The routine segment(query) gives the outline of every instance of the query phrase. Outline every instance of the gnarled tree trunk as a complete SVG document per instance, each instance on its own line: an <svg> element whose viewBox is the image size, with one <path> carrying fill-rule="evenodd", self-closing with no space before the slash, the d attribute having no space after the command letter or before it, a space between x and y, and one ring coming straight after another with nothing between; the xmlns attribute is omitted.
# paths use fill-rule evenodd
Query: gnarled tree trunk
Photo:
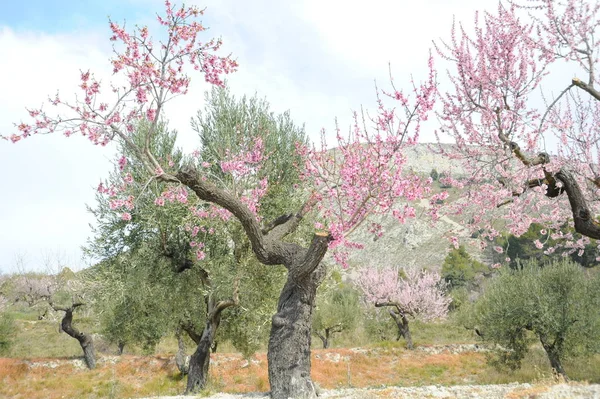
<svg viewBox="0 0 600 399"><path fill-rule="evenodd" d="M325 274L325 265L319 265L327 250L331 237L327 232L315 234L308 248L284 241L286 236L297 229L303 217L317 201L317 197L313 196L304 204L296 214L284 215L263 229L256 217L240 199L213 184L207 179L201 178L195 166L188 164L180 169L176 176L161 174L161 180L185 184L189 188L201 199L218 205L230 211L241 223L258 260L265 265L284 265L288 271L288 279L280 295L277 312L273 317L268 352L269 379L271 387L271 395L272 399L303 398L316 396L315 388L310 376L310 348L312 315L316 291Z"/></svg>
<svg viewBox="0 0 600 399"><path fill-rule="evenodd" d="M177 352L175 356L175 363L179 371L183 375L187 375L189 371L189 359L186 354L186 350L184 341L181 335L181 331L178 329L176 335L178 342L178 348Z"/></svg>
<svg viewBox="0 0 600 399"><path fill-rule="evenodd" d="M197 346L196 350L190 358L187 385L185 394L195 394L205 387L207 380L210 361L210 349L214 340L220 321L220 316L218 316L216 320L207 320L206 325L203 331L201 339Z"/></svg>
<svg viewBox="0 0 600 399"><path fill-rule="evenodd" d="M73 311L78 307L83 305L83 303L75 303L68 308L55 306L51 304L52 308L56 311L64 311L65 314L61 322L61 329L70 336L77 339L83 351L85 364L90 369L94 369L96 365L96 359L92 336L88 334L79 331L72 325Z"/></svg>
<svg viewBox="0 0 600 399"><path fill-rule="evenodd" d="M392 309L389 309L389 313L394 320L396 324L398 329L398 333L397 340L399 340L402 336L406 341L407 345L407 349L412 350L414 349L414 347L409 327L409 322L405 314L400 312L396 312Z"/></svg>
<svg viewBox="0 0 600 399"><path fill-rule="evenodd" d="M397 341L400 337L404 337L407 343L407 349L411 350L415 348L414 347L412 340L411 334L409 328L409 322L407 316L407 312L405 312L400 304L396 302L376 302L375 305L377 307L390 307L389 312L390 315L393 319L396 324L398 329Z"/></svg>
<svg viewBox="0 0 600 399"><path fill-rule="evenodd" d="M310 353L312 318L315 303L316 291L325 276L326 270L325 265L320 263L327 250L327 236L317 236L313 240L311 247L298 253L300 262L291 264L288 268L288 278L279 298L277 312L273 317L268 349L268 368L272 399L303 398L316 397L316 390L310 375L311 367Z"/></svg>
<svg viewBox="0 0 600 399"><path fill-rule="evenodd" d="M207 307L207 315L204 330L199 337L188 324L182 327L194 341L197 345L196 350L189 360L188 379L185 394L193 394L198 392L205 387L207 380L210 361L210 357L211 349L215 343L216 333L220 324L221 315L224 310L230 307L238 305L239 301L238 292L238 282L236 281L232 298L215 303L214 297L212 293L206 296L205 300ZM203 282L205 286L210 287L210 280L207 273L204 273Z"/></svg>
<svg viewBox="0 0 600 399"><path fill-rule="evenodd" d="M539 334L540 340L550 362L551 367L556 374L562 376L567 382L569 379L562 365L560 358L560 347L564 339L558 338L554 342L550 343L547 338L544 334Z"/></svg>

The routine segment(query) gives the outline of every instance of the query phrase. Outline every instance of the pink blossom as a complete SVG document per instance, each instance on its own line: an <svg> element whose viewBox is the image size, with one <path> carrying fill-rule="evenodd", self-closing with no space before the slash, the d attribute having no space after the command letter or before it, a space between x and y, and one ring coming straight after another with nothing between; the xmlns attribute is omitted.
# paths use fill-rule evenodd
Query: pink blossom
<svg viewBox="0 0 600 399"><path fill-rule="evenodd" d="M467 226L474 231L491 232L497 220L506 220L506 230L518 236L524 234L533 223L541 224L540 235L548 235L568 252L581 250L581 245L556 230L572 229L573 211L566 193L555 195L564 183L557 176L559 171L570 172L586 200L587 212L596 216L600 211L596 195L598 171L600 148L599 102L589 90L598 79L597 43L589 45L599 33L600 8L597 2L574 0L559 2L548 0L533 0L527 4L516 2L498 5L496 11L475 14L474 26L453 25L448 37L435 43L438 57L449 63L448 83L439 86L441 107L437 116L443 126L437 140L454 142L452 149L438 145L437 151L460 166L465 176L463 195L458 200L444 206L445 212L465 215L465 219L474 221ZM557 65L562 64L577 71L575 77L564 77ZM541 88L558 83L553 97ZM532 162L539 153L552 154L547 158L543 156ZM533 244L542 250L544 244L538 240ZM555 249L547 249L546 253L552 254ZM440 182L454 183L441 178Z"/></svg>
<svg viewBox="0 0 600 399"><path fill-rule="evenodd" d="M455 249L458 249L459 247L459 241L457 237L455 236L451 236L450 239L452 244Z"/></svg>
<svg viewBox="0 0 600 399"><path fill-rule="evenodd" d="M422 271L413 268L405 269L405 278L400 278L398 268L388 267L380 268L366 267L359 270L359 274L355 282L364 294L366 300L372 303L393 303L401 308L405 314L424 320L428 320L446 317L451 299L446 296L440 275L435 272Z"/></svg>
<svg viewBox="0 0 600 399"><path fill-rule="evenodd" d="M169 33L170 40L163 45L154 43L147 27L137 27L130 33L124 27L112 21L108 22L112 33L110 40L116 42L114 56L111 60L114 74L120 75L126 83L122 85L109 84L107 92L91 71L81 71L79 89L81 93L74 102L64 102L58 95L48 98L48 102L64 114L55 116L43 109L29 110L29 115L34 121L30 124L21 124L17 126L19 133L10 136L11 141L16 142L33 134L43 134L59 131L70 137L76 130L97 145L105 145L114 138L125 139L129 138L139 120L143 118L156 123L160 116L157 112L163 104L175 95L186 93L191 80L188 71L203 74L206 81L218 85L223 85L222 75L237 71L237 62L228 56L216 56L222 41L201 37L207 28L196 20L202 13L196 6L180 8L176 13L167 1L164 15L157 17L165 32ZM100 95L111 95L111 90L114 97L110 102L100 101ZM151 87L160 88L161 96L157 99Z"/></svg>
<svg viewBox="0 0 600 399"><path fill-rule="evenodd" d="M118 164L120 170L124 170L124 169L127 164L127 160L124 156L119 159Z"/></svg>
<svg viewBox="0 0 600 399"><path fill-rule="evenodd" d="M124 212L121 217L123 219L121 220L130 221L132 217L130 213L126 212Z"/></svg>

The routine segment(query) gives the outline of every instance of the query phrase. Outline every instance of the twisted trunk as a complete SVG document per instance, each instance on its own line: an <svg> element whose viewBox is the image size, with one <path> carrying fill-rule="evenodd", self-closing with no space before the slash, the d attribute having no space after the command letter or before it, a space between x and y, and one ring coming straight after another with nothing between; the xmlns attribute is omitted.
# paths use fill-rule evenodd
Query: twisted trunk
<svg viewBox="0 0 600 399"><path fill-rule="evenodd" d="M92 336L88 334L79 331L72 325L73 311L78 307L83 305L83 303L76 303L69 307L65 308L51 305L55 311L64 311L65 314L61 322L61 330L63 331L73 338L77 339L83 351L85 364L90 369L94 369L96 365L96 359Z"/></svg>
<svg viewBox="0 0 600 399"><path fill-rule="evenodd" d="M207 315L204 330L200 336L194 333L190 326L183 327L197 344L196 350L189 360L188 379L185 394L195 394L205 387L207 380L210 361L210 357L211 349L215 343L216 333L220 324L221 316L222 312L226 309L233 306L237 306L239 302L238 291L238 282L236 281L232 298L216 303L212 294L207 295L205 299L207 307ZM206 274L203 280L205 285L210 286L210 280Z"/></svg>
<svg viewBox="0 0 600 399"><path fill-rule="evenodd" d="M411 350L415 348L414 347L409 327L409 322L406 313L400 305L396 302L378 302L374 304L377 307L391 307L388 311L390 315L393 319L396 324L398 329L398 333L397 340L399 340L403 336L407 343L407 349Z"/></svg>
<svg viewBox="0 0 600 399"><path fill-rule="evenodd" d="M186 349L184 341L179 328L176 335L178 342L178 349L175 358L175 362L177 367L179 371L182 375L187 375L189 371L189 358L186 354Z"/></svg>
<svg viewBox="0 0 600 399"><path fill-rule="evenodd" d="M326 252L329 236L325 234L316 234L309 249L298 250L296 261L288 266L288 277L279 298L277 312L273 317L268 349L268 368L272 399L303 398L311 398L316 396L316 390L310 375L311 367L310 353L312 317L315 304L316 291L326 274L326 266L320 262Z"/></svg>
<svg viewBox="0 0 600 399"><path fill-rule="evenodd" d="M201 339L197 346L196 350L189 360L189 365L187 385L185 393L187 395L198 393L206 384L210 362L210 349L215 337L216 332L220 321L220 315L217 321L207 320L206 325L203 331Z"/></svg>
<svg viewBox="0 0 600 399"><path fill-rule="evenodd" d="M540 334L540 341L548 357L551 366L554 372L558 375L562 376L566 382L569 379L562 365L560 358L561 348L563 341L563 339L559 337L554 342L550 343L547 338L544 334Z"/></svg>
<svg viewBox="0 0 600 399"><path fill-rule="evenodd" d="M406 341L407 345L407 349L412 350L414 349L411 333L410 332L408 319L406 318L405 314L399 312L397 313L390 309L389 312L391 316L394 320L396 324L398 329L398 333L397 340L399 340L402 336Z"/></svg>
<svg viewBox="0 0 600 399"><path fill-rule="evenodd" d="M316 391L310 376L310 358L311 326L316 290L325 276L325 266L320 263L327 250L331 236L326 232L315 234L308 248L284 241L285 236L296 230L305 214L310 210L317 200L317 196L311 196L297 213L279 218L265 228L261 227L255 215L237 197L213 184L207 179L200 177L197 169L192 165L186 165L180 169L176 176L160 175L164 181L181 182L193 191L198 198L218 205L231 212L241 224L255 254L258 260L265 265L284 265L288 271L288 278L280 295L277 311L273 318L268 350L268 365L272 399L279 399L316 397ZM200 352L197 359L203 361Z"/></svg>

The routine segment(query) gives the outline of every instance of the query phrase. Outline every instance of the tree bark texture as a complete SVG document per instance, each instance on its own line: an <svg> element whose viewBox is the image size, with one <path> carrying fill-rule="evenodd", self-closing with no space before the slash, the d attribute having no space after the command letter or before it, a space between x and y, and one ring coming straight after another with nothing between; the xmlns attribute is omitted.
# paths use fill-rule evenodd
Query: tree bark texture
<svg viewBox="0 0 600 399"><path fill-rule="evenodd" d="M189 371L189 359L186 353L185 343L179 329L176 334L178 342L178 348L177 352L175 356L175 362L177 367L179 371L182 375L187 375Z"/></svg>
<svg viewBox="0 0 600 399"><path fill-rule="evenodd" d="M187 385L185 394L189 395L197 393L206 386L210 361L210 348L214 340L218 325L208 320L203 331L201 339L194 353L190 358Z"/></svg>
<svg viewBox="0 0 600 399"><path fill-rule="evenodd" d="M310 375L311 367L310 355L312 318L317 288L325 276L326 267L318 261L316 267L309 273L301 275L294 273L296 265L290 265L287 281L281 293L278 304L277 312L273 317L268 349L268 359L269 379L271 387L271 398L276 399L299 398L311 398L316 396L316 390Z"/></svg>

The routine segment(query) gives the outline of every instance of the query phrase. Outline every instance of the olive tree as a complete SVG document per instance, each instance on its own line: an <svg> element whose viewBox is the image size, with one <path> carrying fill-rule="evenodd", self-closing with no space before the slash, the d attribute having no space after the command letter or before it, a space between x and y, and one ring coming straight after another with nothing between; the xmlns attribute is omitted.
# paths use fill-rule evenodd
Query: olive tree
<svg viewBox="0 0 600 399"><path fill-rule="evenodd" d="M324 349L329 348L333 335L344 331L351 330L356 326L360 314L359 293L353 286L331 279L333 281L324 283L319 289L317 293L315 316L313 322L313 332L322 342Z"/></svg>
<svg viewBox="0 0 600 399"><path fill-rule="evenodd" d="M589 354L600 349L600 317L598 311L600 304L600 276L592 274L570 260L562 259L543 264L531 261L524 264L517 270L505 269L487 286L482 297L473 306L470 320L471 326L477 328L484 340L500 345L496 362L501 365L517 368L535 340L539 341L547 355L552 369L558 374L567 379L567 374L562 364L565 357L581 354Z"/></svg>

